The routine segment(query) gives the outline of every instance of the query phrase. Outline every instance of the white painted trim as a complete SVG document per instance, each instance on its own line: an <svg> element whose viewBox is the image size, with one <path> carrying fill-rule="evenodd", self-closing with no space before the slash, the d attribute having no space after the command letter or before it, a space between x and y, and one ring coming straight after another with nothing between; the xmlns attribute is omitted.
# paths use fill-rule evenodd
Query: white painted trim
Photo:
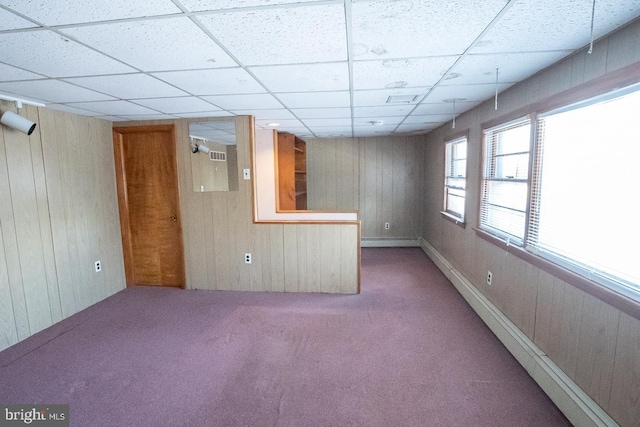
<svg viewBox="0 0 640 427"><path fill-rule="evenodd" d="M417 239L404 239L382 238L361 238L361 247L420 247L420 241Z"/></svg>
<svg viewBox="0 0 640 427"><path fill-rule="evenodd" d="M276 207L275 149L274 140L276 131L256 129L252 160L253 158L254 212L254 222L358 222L358 212L305 211L277 212Z"/></svg>
<svg viewBox="0 0 640 427"><path fill-rule="evenodd" d="M422 249L452 283L469 304L485 323L525 369L563 413L572 424L578 426L620 426L569 377L532 341L519 329L462 274L451 265L447 259L425 240L421 237L419 241Z"/></svg>

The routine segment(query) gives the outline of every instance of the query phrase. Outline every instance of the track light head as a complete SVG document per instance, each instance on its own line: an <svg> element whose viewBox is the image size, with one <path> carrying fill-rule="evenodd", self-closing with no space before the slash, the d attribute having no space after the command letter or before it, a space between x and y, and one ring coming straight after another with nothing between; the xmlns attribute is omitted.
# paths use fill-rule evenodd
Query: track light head
<svg viewBox="0 0 640 427"><path fill-rule="evenodd" d="M0 119L0 123L29 135L32 134L36 127L36 123L33 122L25 118L18 114L14 113L10 111L5 111L2 115Z"/></svg>

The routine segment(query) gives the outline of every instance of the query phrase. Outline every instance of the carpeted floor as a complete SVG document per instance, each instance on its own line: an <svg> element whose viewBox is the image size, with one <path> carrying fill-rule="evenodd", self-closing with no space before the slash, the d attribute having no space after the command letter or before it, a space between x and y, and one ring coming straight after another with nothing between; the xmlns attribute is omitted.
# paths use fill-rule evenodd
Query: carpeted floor
<svg viewBox="0 0 640 427"><path fill-rule="evenodd" d="M570 424L419 248L373 248L362 250L362 294L355 296L198 291L142 287L130 288L0 353L0 403L70 403L71 426L510 426L561 426Z"/></svg>

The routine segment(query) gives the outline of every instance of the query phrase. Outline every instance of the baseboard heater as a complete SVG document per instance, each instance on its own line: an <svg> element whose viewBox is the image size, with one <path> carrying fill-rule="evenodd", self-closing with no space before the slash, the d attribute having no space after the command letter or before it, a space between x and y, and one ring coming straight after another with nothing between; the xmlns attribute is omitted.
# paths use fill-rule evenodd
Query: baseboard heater
<svg viewBox="0 0 640 427"><path fill-rule="evenodd" d="M361 247L420 247L420 241L415 238L361 238Z"/></svg>
<svg viewBox="0 0 640 427"><path fill-rule="evenodd" d="M569 420L574 426L620 426L569 377L532 341L519 329L464 276L450 264L446 258L424 239L420 237L420 247L445 275L464 298L492 331Z"/></svg>

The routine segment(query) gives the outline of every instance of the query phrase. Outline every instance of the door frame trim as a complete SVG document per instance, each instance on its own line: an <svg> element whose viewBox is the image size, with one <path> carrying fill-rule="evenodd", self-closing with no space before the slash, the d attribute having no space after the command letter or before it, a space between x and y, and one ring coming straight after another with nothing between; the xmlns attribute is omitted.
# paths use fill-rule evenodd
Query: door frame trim
<svg viewBox="0 0 640 427"><path fill-rule="evenodd" d="M143 133L157 131L168 132L171 134L172 146L170 149L175 153L173 157L176 174L176 196L178 209L176 213L179 228L178 233L182 247L180 252L182 264L182 284L179 288L186 289L186 268L184 256L184 240L180 206L180 187L176 147L176 133L174 124L169 124L165 125L135 126L112 127L116 182L120 223L120 227L122 239L126 286L129 287L135 286L132 266L133 256L132 243L129 218L129 206L128 195L126 189L126 174L124 164L124 140L123 135L133 133Z"/></svg>

